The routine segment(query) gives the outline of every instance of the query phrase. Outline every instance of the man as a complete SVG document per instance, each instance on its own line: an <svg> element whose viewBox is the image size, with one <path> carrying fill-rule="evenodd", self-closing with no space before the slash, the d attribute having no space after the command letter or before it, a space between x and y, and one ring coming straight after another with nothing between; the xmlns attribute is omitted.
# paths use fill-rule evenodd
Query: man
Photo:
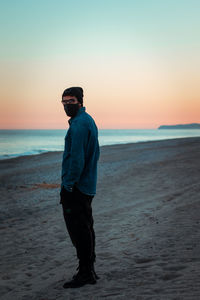
<svg viewBox="0 0 200 300"><path fill-rule="evenodd" d="M83 89L80 87L72 87L65 90L62 95L62 103L67 116L70 116L69 123L69 128L65 138L65 145L62 164L62 177L60 197L60 202L62 205L64 218L68 232L72 242L76 249L77 256L79 260L78 273L74 275L71 281L66 282L63 286L65 288L75 288L80 287L86 284L95 284L98 277L95 272L94 268L94 264L96 256L95 251L95 234L93 226L92 205L92 200L96 192L97 172L97 162L99 158L99 154L98 131L95 123L93 119L85 110L83 106Z"/></svg>

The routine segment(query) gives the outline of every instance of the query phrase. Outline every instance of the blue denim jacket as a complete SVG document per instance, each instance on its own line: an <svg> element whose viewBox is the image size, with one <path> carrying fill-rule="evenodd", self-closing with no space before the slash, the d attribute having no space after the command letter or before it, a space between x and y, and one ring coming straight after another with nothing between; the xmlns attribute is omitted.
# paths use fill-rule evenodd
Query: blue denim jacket
<svg viewBox="0 0 200 300"><path fill-rule="evenodd" d="M63 186L67 191L71 192L74 185L83 193L89 195L96 195L97 171L97 162L99 158L100 151L99 150L98 135L98 131L95 123L93 119L89 114L85 112L85 107L81 107L75 117L72 118L68 121L70 126L65 137L65 146L63 155L62 168L62 175L61 190Z"/></svg>

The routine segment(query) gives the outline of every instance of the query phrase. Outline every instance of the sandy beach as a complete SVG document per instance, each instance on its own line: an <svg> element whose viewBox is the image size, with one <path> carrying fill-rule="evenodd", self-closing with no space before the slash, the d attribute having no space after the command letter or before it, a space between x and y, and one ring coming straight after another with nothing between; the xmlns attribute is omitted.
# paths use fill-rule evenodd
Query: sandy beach
<svg viewBox="0 0 200 300"><path fill-rule="evenodd" d="M76 270L77 264L75 249L72 245L66 230L59 198L62 152L54 152L31 156L26 156L0 161L1 177L0 223L1 245L0 251L1 261L1 270L0 283L1 287L0 300L15 300L122 299L163 299L178 300L189 299L200 300L200 138L182 138L178 139L109 146L102 146L99 167L97 193L93 200L93 214L95 223L97 259L95 269L100 278L96 285L87 285L78 289L63 289L62 285L67 280L71 279Z"/></svg>

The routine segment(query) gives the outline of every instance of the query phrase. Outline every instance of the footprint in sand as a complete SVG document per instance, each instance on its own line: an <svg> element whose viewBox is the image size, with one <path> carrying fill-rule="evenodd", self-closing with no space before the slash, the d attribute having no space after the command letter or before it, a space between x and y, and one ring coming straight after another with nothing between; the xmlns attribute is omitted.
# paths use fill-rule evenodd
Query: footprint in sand
<svg viewBox="0 0 200 300"><path fill-rule="evenodd" d="M153 261L155 259L149 258L139 258L134 260L136 261L135 262L139 264L148 263Z"/></svg>
<svg viewBox="0 0 200 300"><path fill-rule="evenodd" d="M178 277L182 276L182 274L176 273L167 273L165 274L159 278L165 281L177 278Z"/></svg>
<svg viewBox="0 0 200 300"><path fill-rule="evenodd" d="M178 271L182 270L186 268L186 266L181 266L179 265L175 266L177 265L173 266L167 266L163 268L164 270L169 271Z"/></svg>

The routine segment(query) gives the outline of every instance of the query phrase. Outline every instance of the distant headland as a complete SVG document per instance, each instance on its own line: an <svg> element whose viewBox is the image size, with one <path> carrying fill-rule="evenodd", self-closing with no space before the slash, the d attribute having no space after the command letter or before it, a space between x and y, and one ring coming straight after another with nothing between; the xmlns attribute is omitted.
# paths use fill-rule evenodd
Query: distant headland
<svg viewBox="0 0 200 300"><path fill-rule="evenodd" d="M185 124L169 125L162 125L157 128L160 129L200 129L200 123L193 123L189 124Z"/></svg>

